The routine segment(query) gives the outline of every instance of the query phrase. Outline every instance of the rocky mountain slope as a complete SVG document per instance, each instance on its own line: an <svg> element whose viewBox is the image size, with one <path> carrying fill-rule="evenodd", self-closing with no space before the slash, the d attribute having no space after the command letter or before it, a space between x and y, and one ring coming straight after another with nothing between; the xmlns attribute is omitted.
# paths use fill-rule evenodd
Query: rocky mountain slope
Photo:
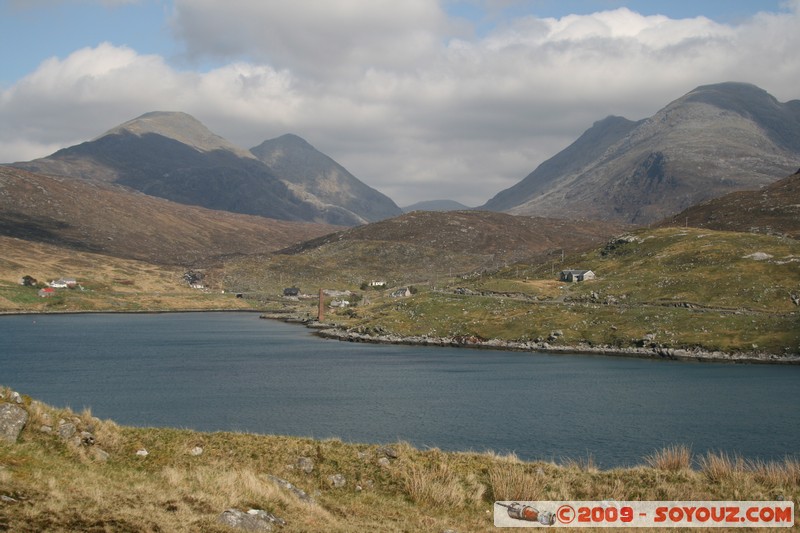
<svg viewBox="0 0 800 533"><path fill-rule="evenodd" d="M755 191L739 191L699 204L661 222L659 226L687 226L729 231L750 232L789 236L796 239L800 238L800 170L795 174Z"/></svg>
<svg viewBox="0 0 800 533"><path fill-rule="evenodd" d="M699 87L668 105L647 120L633 122L617 117L610 117L597 123L569 147L541 165L517 185L498 194L483 207L515 214L573 217L577 216L642 224L654 222L701 202L737 190L759 188L794 172L800 161L800 100L781 103L759 87L741 83L723 83Z"/></svg>
<svg viewBox="0 0 800 533"><path fill-rule="evenodd" d="M95 252L118 257L142 260L159 264L191 264L223 255L265 252L285 247L296 242L326 234L341 228L329 225L283 221L183 205L143 194L111 184L85 180L46 176L11 167L0 166L0 234L29 241L49 243L76 250Z"/></svg>
<svg viewBox="0 0 800 533"><path fill-rule="evenodd" d="M185 204L286 220L308 221L345 225L355 225L379 216L373 206L374 196L350 198L349 208L332 203L335 193L318 199L311 191L296 187L297 175L304 171L287 164L280 168L290 176L285 179L248 151L237 147L208 130L203 124L185 113L155 112L148 113L114 128L91 141L60 150L50 156L28 162L15 163L14 166L39 173L81 178L95 182L108 182L123 185L150 195ZM368 190L377 193L365 185L357 190L354 184L359 181L351 176L349 196ZM323 186L334 193L342 184L328 180ZM390 204L400 212L388 198L382 197L379 201Z"/></svg>
<svg viewBox="0 0 800 533"><path fill-rule="evenodd" d="M295 135L287 134L275 139L268 140L256 147L252 148L250 152L267 165L289 188L298 197L310 203L317 204L320 210L326 213L325 219L347 224L354 219L359 223L375 222L403 213L391 199L360 181L334 160L317 150L303 139Z"/></svg>

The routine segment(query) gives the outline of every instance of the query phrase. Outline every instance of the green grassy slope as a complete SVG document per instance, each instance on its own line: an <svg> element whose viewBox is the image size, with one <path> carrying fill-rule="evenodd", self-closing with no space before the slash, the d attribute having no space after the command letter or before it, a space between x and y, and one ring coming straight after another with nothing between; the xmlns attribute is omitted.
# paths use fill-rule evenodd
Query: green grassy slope
<svg viewBox="0 0 800 533"><path fill-rule="evenodd" d="M800 353L800 241L773 236L679 228L641 230L612 241L594 251L534 265L515 264L494 274L465 280L451 280L451 288L458 284L473 294L425 291L409 299L373 298L370 306L357 309L356 318L340 317L343 325L364 330L377 327L402 335L465 336L522 341L547 340L556 329L563 333L547 342L558 345L606 345L614 347L656 345L668 348L695 348L736 352L762 352L779 356ZM556 281L558 271L564 268L590 269L598 275L596 280L570 284Z"/></svg>

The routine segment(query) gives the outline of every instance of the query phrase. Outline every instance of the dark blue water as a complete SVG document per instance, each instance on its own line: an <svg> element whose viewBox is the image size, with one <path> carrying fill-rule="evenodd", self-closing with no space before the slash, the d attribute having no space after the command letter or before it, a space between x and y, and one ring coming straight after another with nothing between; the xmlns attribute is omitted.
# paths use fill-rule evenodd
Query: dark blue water
<svg viewBox="0 0 800 533"><path fill-rule="evenodd" d="M603 467L640 464L644 455L676 442L690 445L696 454L715 449L768 460L800 455L800 367L667 362L603 356L554 355L460 349L370 345L321 340L304 327L259 319L252 313L129 314L0 316L0 383L58 407L91 408L94 415L128 425L182 427L208 431L227 430L343 439L358 442L408 441L418 446L457 450L514 452L524 459L564 460L586 458L589 453Z"/></svg>

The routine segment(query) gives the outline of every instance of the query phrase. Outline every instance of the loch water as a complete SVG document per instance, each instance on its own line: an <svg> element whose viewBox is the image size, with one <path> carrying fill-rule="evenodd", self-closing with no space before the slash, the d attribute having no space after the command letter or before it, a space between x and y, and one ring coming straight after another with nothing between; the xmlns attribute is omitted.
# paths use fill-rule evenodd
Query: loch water
<svg viewBox="0 0 800 533"><path fill-rule="evenodd" d="M25 315L0 317L0 383L57 407L90 408L93 414L126 425L188 428L205 431L232 431L342 439L351 442L386 443L402 440L421 448L434 447L446 450L512 452L527 460L593 459L601 468L641 464L644 456L671 444L688 444L696 455L712 450L768 461L800 456L800 366L676 362L607 356L563 355L452 348L360 344L320 339L303 326L259 319L256 313L219 313Z"/></svg>

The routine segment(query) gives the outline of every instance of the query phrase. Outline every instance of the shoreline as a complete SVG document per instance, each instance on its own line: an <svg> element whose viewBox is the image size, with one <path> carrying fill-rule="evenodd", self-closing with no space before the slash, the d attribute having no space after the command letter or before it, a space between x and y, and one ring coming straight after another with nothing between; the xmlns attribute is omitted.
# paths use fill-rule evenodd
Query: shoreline
<svg viewBox="0 0 800 533"><path fill-rule="evenodd" d="M361 343L496 350L565 355L596 355L693 362L705 362L747 364L800 365L800 354L781 356L776 354L747 352L737 353L704 350L700 348L673 348L660 345L620 347L605 345L555 345L545 342L492 339L485 340L474 337L432 337L425 335L403 336L389 333L367 334L312 320L304 319L290 313L263 312L256 309L195 309L138 310L34 311L0 311L0 316L106 314L148 314L233 312L248 313L259 313L259 318L302 325L309 329L315 330L314 335L330 340Z"/></svg>
<svg viewBox="0 0 800 533"><path fill-rule="evenodd" d="M176 309L154 310L80 310L58 311L0 311L0 316L54 315L68 315L72 314L76 315L87 314L159 314L182 313L205 313L232 312L259 313L263 314L263 312L256 309L232 309L228 308L212 309L202 309L193 308L189 309Z"/></svg>
<svg viewBox="0 0 800 533"><path fill-rule="evenodd" d="M314 334L322 338L344 342L440 347L447 347L496 350L567 355L598 355L692 362L703 362L749 364L800 365L800 353L787 356L765 353L733 353L698 349L673 348L657 345L638 347L618 347L606 345L555 345L545 342L523 341L509 341L498 339L483 340L473 337L456 337L404 336L393 334L368 334L342 328L334 325L305 320L295 316L287 316L275 313L262 313L259 318L300 324L315 330Z"/></svg>

